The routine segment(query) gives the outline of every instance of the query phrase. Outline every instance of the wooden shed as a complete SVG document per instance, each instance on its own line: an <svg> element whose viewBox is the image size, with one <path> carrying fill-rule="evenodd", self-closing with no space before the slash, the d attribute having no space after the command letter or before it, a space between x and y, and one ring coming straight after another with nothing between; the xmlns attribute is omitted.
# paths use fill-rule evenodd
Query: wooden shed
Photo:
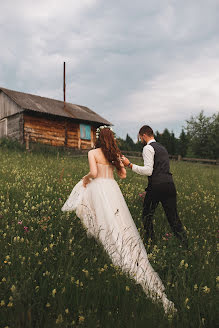
<svg viewBox="0 0 219 328"><path fill-rule="evenodd" d="M55 146L64 146L79 149L89 149L94 146L96 135L96 129L102 125L112 125L111 123L87 107L64 102L57 100L11 90L0 87L0 138L4 136L10 137L18 140L23 143L29 141L38 142Z"/></svg>

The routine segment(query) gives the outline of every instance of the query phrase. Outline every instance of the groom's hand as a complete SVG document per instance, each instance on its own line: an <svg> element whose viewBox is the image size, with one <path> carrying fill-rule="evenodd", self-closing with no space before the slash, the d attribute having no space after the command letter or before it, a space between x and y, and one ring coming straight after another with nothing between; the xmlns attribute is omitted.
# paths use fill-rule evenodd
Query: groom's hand
<svg viewBox="0 0 219 328"><path fill-rule="evenodd" d="M131 161L127 160L129 159L124 156L122 156L122 161L124 165L124 166L128 166L130 162Z"/></svg>

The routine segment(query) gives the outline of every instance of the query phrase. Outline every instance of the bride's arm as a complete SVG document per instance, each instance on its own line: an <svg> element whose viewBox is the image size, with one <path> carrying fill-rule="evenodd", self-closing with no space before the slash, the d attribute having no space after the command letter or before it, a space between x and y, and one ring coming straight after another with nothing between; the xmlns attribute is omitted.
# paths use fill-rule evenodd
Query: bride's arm
<svg viewBox="0 0 219 328"><path fill-rule="evenodd" d="M121 166L120 170L117 170L117 172L118 176L122 179L125 179L126 177L126 170L123 163L122 162L121 158L120 160L120 166Z"/></svg>
<svg viewBox="0 0 219 328"><path fill-rule="evenodd" d="M96 178L97 174L97 166L94 154L92 150L88 152L88 158L89 166L90 170L88 174L83 177L83 184L85 188L88 183L89 183L91 178Z"/></svg>

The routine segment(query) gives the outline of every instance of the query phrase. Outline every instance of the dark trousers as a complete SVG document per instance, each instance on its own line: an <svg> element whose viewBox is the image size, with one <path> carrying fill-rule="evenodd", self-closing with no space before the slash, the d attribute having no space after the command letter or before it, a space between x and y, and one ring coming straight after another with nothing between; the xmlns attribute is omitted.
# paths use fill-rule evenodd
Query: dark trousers
<svg viewBox="0 0 219 328"><path fill-rule="evenodd" d="M142 218L144 226L145 232L145 236L148 241L149 238L154 239L153 218L154 213L160 201L165 212L167 219L172 230L175 235L186 248L188 247L188 243L186 234L183 228L183 226L178 216L177 210L176 193L175 184L171 182L169 183L156 184L147 188L143 206L143 211Z"/></svg>

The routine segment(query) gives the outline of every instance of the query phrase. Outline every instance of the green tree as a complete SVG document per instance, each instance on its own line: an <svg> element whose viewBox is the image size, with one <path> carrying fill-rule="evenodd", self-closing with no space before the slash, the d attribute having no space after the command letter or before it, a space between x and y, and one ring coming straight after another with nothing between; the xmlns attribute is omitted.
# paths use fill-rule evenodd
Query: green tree
<svg viewBox="0 0 219 328"><path fill-rule="evenodd" d="M196 157L205 158L219 158L219 151L218 147L219 139L219 114L215 114L208 117L204 115L204 111L201 111L197 116L193 117L186 121L187 125L185 126L189 139L189 147Z"/></svg>
<svg viewBox="0 0 219 328"><path fill-rule="evenodd" d="M178 146L178 154L182 156L183 157L185 157L187 153L189 141L188 137L183 129L182 129L181 133L179 137Z"/></svg>

